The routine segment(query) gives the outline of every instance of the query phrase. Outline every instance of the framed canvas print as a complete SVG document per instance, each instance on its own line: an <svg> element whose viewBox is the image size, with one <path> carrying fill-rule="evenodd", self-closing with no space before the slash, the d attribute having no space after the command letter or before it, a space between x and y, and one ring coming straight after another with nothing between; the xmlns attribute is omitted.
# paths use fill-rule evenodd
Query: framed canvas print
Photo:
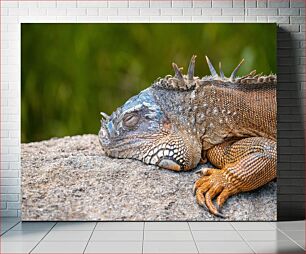
<svg viewBox="0 0 306 254"><path fill-rule="evenodd" d="M22 221L192 221L277 221L277 177L276 30L276 24L139 24L22 24L21 31L22 77Z"/></svg>

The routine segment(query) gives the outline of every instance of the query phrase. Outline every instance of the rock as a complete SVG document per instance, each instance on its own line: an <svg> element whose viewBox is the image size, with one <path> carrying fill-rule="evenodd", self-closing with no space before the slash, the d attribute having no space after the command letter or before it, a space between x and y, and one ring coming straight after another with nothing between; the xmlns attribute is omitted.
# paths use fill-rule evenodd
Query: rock
<svg viewBox="0 0 306 254"><path fill-rule="evenodd" d="M98 220L131 221L138 220L161 221L169 220L176 221L201 221L224 220L211 215L196 203L192 191L193 183L198 177L193 171L179 173L161 169L155 166L146 165L139 161L127 159L113 159L105 156L100 146L96 135L83 135L78 136L59 138L34 143L22 144L22 220L26 221L39 220L43 221L70 220ZM240 194L229 198L222 209L223 213L228 216L225 220L261 220L277 220L276 182L271 182L262 188L252 192Z"/></svg>

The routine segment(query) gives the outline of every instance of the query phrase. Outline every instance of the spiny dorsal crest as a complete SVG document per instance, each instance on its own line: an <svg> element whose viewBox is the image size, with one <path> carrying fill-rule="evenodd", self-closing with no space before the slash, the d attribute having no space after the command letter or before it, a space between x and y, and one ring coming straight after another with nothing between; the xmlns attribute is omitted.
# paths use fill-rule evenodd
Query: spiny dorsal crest
<svg viewBox="0 0 306 254"><path fill-rule="evenodd" d="M194 89L198 86L208 82L216 81L220 81L224 83L249 84L276 84L277 80L276 75L272 74L267 76L260 74L256 74L256 70L254 70L248 74L242 77L237 77L237 73L240 67L244 61L244 59L238 64L231 74L229 78L225 76L221 66L221 62L219 62L219 70L220 74L217 73L211 62L207 56L205 56L211 75L203 77L202 79L194 76L195 63L196 55L193 55L190 61L187 73L187 75L183 75L180 68L174 63L172 63L173 68L175 73L174 78L172 75L168 75L163 78L159 78L153 83L152 87L158 87L171 90L178 90L185 91Z"/></svg>

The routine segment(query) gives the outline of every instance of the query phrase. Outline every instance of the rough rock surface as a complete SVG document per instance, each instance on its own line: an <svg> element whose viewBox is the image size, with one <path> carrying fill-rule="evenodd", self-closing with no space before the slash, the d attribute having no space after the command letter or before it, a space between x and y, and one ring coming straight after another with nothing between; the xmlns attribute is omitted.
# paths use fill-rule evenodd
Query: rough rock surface
<svg viewBox="0 0 306 254"><path fill-rule="evenodd" d="M123 220L130 221L138 220L155 221L175 220L180 221L194 221L223 220L212 215L196 204L192 191L193 182L199 177L193 171L178 173L160 169L154 166L149 166L138 161L127 159L113 159L105 156L100 146L96 135L85 135L81 136L68 137L26 144L22 144L22 220L114 220L119 221ZM262 188L253 192L240 194L230 198L223 207L222 212L229 217L224 220L276 220L276 182L271 182Z"/></svg>

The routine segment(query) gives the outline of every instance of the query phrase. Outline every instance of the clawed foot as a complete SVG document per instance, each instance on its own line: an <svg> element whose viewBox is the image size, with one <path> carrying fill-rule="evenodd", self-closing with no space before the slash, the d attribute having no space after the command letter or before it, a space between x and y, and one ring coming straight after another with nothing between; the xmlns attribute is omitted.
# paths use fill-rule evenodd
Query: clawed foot
<svg viewBox="0 0 306 254"><path fill-rule="evenodd" d="M205 168L200 170L196 171L196 173L200 173L202 175L195 183L193 189L194 193L196 196L197 203L207 209L213 214L220 217L225 218L225 217L219 210L227 199L230 196L235 193L228 182L225 177L222 170L211 168ZM211 201L218 195L216 205Z"/></svg>

